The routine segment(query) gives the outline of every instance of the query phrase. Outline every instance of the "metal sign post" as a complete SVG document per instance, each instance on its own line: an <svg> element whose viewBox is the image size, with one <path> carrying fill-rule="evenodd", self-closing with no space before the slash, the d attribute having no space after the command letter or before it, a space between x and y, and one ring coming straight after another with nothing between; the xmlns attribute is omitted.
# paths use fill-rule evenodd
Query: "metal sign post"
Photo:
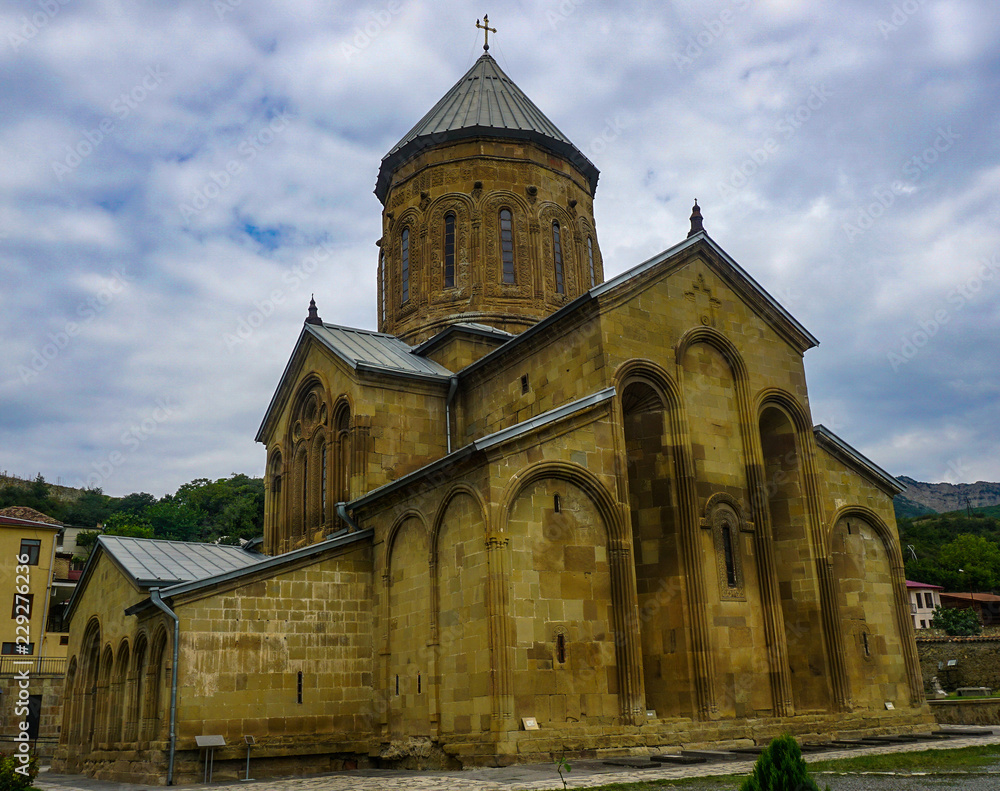
<svg viewBox="0 0 1000 791"><path fill-rule="evenodd" d="M246 774L242 781L248 781L252 779L250 776L250 755L252 747L255 746L255 739L253 735L244 735L244 740L247 747L247 751Z"/></svg>
<svg viewBox="0 0 1000 791"><path fill-rule="evenodd" d="M197 746L206 750L205 757L205 767L204 782L207 783L211 782L214 765L214 749L217 747L226 747L224 735L204 735L195 737Z"/></svg>

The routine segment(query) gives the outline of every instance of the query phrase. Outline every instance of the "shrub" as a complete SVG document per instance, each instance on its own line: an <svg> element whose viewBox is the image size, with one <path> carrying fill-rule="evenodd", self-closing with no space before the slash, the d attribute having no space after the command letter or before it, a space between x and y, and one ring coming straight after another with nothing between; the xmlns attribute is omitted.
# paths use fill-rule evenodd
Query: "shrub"
<svg viewBox="0 0 1000 791"><path fill-rule="evenodd" d="M931 622L931 627L942 629L950 636L964 636L979 635L982 631L982 626L974 610L970 608L944 608L939 606L935 608Z"/></svg>
<svg viewBox="0 0 1000 791"><path fill-rule="evenodd" d="M766 750L761 754L755 764L752 774L741 784L740 791L819 791L817 784L810 778L798 744L794 738L786 734L773 740Z"/></svg>
<svg viewBox="0 0 1000 791"><path fill-rule="evenodd" d="M0 754L0 791L27 791L31 786L38 773L39 769L37 758L31 757L27 765L27 773L23 774L16 770L24 765L17 755Z"/></svg>

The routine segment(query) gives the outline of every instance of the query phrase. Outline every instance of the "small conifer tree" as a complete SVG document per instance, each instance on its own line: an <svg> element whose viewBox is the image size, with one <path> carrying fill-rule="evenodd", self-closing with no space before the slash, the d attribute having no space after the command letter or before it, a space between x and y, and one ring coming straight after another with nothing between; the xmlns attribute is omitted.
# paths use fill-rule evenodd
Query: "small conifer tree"
<svg viewBox="0 0 1000 791"><path fill-rule="evenodd" d="M755 764L752 774L741 784L740 791L821 791L809 775L797 741L791 735L785 734L773 740L766 750L761 754Z"/></svg>

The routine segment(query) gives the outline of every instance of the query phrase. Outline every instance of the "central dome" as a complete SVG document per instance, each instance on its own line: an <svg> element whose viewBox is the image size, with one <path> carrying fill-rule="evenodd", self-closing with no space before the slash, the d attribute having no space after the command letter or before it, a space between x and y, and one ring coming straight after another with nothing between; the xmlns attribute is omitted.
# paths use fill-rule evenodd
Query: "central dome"
<svg viewBox="0 0 1000 791"><path fill-rule="evenodd" d="M379 243L379 329L416 344L457 323L479 323L517 334L603 280L603 269L593 221L593 197L600 173L587 157L556 127L486 53L383 158L374 191L383 205L383 235Z"/></svg>

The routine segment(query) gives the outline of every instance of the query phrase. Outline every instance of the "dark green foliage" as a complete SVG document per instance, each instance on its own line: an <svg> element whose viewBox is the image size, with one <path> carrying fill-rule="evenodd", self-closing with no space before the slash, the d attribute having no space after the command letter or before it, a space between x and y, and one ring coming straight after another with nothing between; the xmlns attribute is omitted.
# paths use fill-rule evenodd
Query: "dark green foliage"
<svg viewBox="0 0 1000 791"><path fill-rule="evenodd" d="M49 486L41 476L32 482L12 484L0 487L0 507L15 505L34 508L68 525L86 527L103 524L105 534L202 542L221 540L232 544L261 535L263 531L264 484L262 479L234 473L231 477L216 480L198 479L182 485L175 494L158 499L146 492L133 493L121 498L107 497L99 488L85 490L73 501L57 500L51 496ZM78 535L77 542L80 547L92 546L98 533L87 531Z"/></svg>
<svg viewBox="0 0 1000 791"><path fill-rule="evenodd" d="M983 628L974 610L970 608L948 608L936 607L930 625L938 629L944 629L949 636L968 636L981 634Z"/></svg>
<svg viewBox="0 0 1000 791"><path fill-rule="evenodd" d="M755 764L752 775L741 784L740 791L819 791L817 784L810 778L797 741L787 734L773 740L766 750L761 754Z"/></svg>
<svg viewBox="0 0 1000 791"><path fill-rule="evenodd" d="M104 494L100 488L85 489L77 499L65 505L65 509L61 515L55 517L67 525L91 528L103 522L112 512L112 498Z"/></svg>
<svg viewBox="0 0 1000 791"><path fill-rule="evenodd" d="M33 781L37 776L39 770L38 759L32 756L27 765L27 772L23 774L16 770L25 765L14 755L0 754L0 791L25 791L30 788Z"/></svg>
<svg viewBox="0 0 1000 791"><path fill-rule="evenodd" d="M899 520L900 539L906 563L906 577L911 580L943 586L948 591L986 592L1000 588L1000 520L977 513L970 517L962 513L914 519Z"/></svg>
<svg viewBox="0 0 1000 791"><path fill-rule="evenodd" d="M96 540L100 533L96 531L83 531L77 534L75 541L78 547L83 548L88 548L93 546L96 542Z"/></svg>

